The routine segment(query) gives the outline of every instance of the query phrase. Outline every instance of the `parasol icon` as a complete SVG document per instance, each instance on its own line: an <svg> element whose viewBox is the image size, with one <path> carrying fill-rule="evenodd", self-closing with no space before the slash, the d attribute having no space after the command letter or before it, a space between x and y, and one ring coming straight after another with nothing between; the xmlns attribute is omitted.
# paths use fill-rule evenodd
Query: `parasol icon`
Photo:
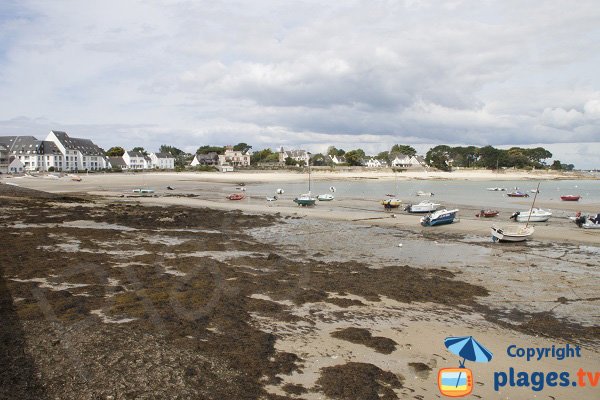
<svg viewBox="0 0 600 400"><path fill-rule="evenodd" d="M463 358L463 359L460 363L460 368L465 368L464 364L466 360L477 362L488 362L492 359L493 355L489 350L479 343L471 336L466 336L464 337L449 337L444 340L445 345L449 351ZM459 374L457 381L457 387L461 375Z"/></svg>

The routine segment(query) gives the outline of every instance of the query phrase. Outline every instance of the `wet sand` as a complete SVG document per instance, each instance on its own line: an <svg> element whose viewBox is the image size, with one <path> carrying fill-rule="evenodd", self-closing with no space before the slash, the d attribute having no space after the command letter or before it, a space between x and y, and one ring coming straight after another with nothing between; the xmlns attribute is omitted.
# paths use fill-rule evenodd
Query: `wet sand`
<svg viewBox="0 0 600 400"><path fill-rule="evenodd" d="M437 368L458 366L458 358L443 348L444 337L473 335L495 353L493 363L472 365L476 383L474 398L565 398L596 399L597 388L547 388L541 393L522 388L506 388L496 393L491 386L493 371L505 371L510 367L526 371L596 371L600 361L598 242L573 232L556 234L562 244L550 239L555 226L536 226L536 239L528 244L499 247L488 239L489 222L465 216L452 226L426 230L415 223L419 217L396 214L395 218L370 204L337 203L308 210L279 203L268 206L260 198L239 202L223 202L222 195L231 185L209 183L199 191L144 198L120 197L124 192L101 190L102 196L49 194L0 185L0 225L3 235L0 278L10 294L2 302L3 333L10 329L18 339L1 353L16 367L1 375L0 394L14 393L11 398L52 398L79 399L114 398L299 399L352 398L339 387L347 376L364 388L361 400L378 393L391 398L437 399ZM582 347L582 358L529 363L505 356L508 345L543 346L578 344ZM349 328L359 329L359 336L336 334ZM386 352L378 351L377 340L386 342ZM569 229L567 218L557 223Z"/></svg>

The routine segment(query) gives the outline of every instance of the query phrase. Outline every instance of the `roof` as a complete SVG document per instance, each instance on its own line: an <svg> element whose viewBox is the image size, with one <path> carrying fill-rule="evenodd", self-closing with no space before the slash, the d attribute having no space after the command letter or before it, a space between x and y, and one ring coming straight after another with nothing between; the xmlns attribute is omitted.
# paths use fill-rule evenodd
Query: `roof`
<svg viewBox="0 0 600 400"><path fill-rule="evenodd" d="M206 154L196 154L196 158L199 160L204 159L206 160L209 159L211 160L218 159L218 154L215 152L210 152Z"/></svg>
<svg viewBox="0 0 600 400"><path fill-rule="evenodd" d="M0 151L8 151L8 148L1 144L0 145Z"/></svg>
<svg viewBox="0 0 600 400"><path fill-rule="evenodd" d="M108 157L109 163L110 161L111 166L116 167L114 166L127 167L127 165L122 157Z"/></svg>
<svg viewBox="0 0 600 400"><path fill-rule="evenodd" d="M157 152L159 153L153 153L155 157L160 158L158 159L163 159L174 158L171 154L167 153Z"/></svg>
<svg viewBox="0 0 600 400"><path fill-rule="evenodd" d="M306 152L305 150L288 150L290 151L285 151L286 155L293 158L296 157L305 157L307 153Z"/></svg>
<svg viewBox="0 0 600 400"><path fill-rule="evenodd" d="M130 157L137 157L144 158L145 156L144 154L138 151L127 151L127 153L129 156Z"/></svg>
<svg viewBox="0 0 600 400"><path fill-rule="evenodd" d="M69 137L66 132L53 130L52 132L66 149L72 150L76 150L80 151L84 155L105 155L104 150L92 142L90 139L74 138Z"/></svg>

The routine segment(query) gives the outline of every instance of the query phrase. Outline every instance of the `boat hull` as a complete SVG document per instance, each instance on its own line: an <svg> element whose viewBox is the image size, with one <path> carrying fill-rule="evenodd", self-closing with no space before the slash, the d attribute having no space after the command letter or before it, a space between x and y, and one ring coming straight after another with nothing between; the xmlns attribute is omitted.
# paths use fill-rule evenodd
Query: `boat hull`
<svg viewBox="0 0 600 400"><path fill-rule="evenodd" d="M562 201L580 201L578 200L582 197L580 196L568 195L570 196L562 196L560 197Z"/></svg>
<svg viewBox="0 0 600 400"><path fill-rule="evenodd" d="M297 198L293 200L293 201L300 206L311 206L315 205L316 201L314 198L310 199Z"/></svg>
<svg viewBox="0 0 600 400"><path fill-rule="evenodd" d="M503 229L499 227L493 226L491 229L492 238L496 241L507 242L522 242L528 240L532 236L534 231L533 227L524 227L512 228Z"/></svg>
<svg viewBox="0 0 600 400"><path fill-rule="evenodd" d="M440 208L440 204L433 203L429 202L425 202L418 204L414 205L410 205L405 208L405 212L406 211L410 213L428 213L436 211L439 206Z"/></svg>
<svg viewBox="0 0 600 400"><path fill-rule="evenodd" d="M430 215L423 217L420 222L422 226L435 226L449 224L453 223L454 220L458 211L459 210L440 210Z"/></svg>
<svg viewBox="0 0 600 400"><path fill-rule="evenodd" d="M317 196L317 199L320 201L330 201L334 200L334 196L327 194L325 195L321 195Z"/></svg>

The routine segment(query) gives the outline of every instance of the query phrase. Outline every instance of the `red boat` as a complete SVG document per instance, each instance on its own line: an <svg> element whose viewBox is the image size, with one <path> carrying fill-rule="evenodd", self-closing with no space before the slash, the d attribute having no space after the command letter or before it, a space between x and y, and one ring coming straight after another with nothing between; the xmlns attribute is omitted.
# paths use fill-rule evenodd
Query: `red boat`
<svg viewBox="0 0 600 400"><path fill-rule="evenodd" d="M241 200L245 198L245 195L242 193L234 193L227 196L227 199L232 200Z"/></svg>
<svg viewBox="0 0 600 400"><path fill-rule="evenodd" d="M481 218L489 218L497 216L499 213L499 211L495 210L481 210L477 215L476 213L476 217Z"/></svg>
<svg viewBox="0 0 600 400"><path fill-rule="evenodd" d="M564 201L580 201L578 200L582 197L579 195L563 195L565 196L560 196L561 200Z"/></svg>

